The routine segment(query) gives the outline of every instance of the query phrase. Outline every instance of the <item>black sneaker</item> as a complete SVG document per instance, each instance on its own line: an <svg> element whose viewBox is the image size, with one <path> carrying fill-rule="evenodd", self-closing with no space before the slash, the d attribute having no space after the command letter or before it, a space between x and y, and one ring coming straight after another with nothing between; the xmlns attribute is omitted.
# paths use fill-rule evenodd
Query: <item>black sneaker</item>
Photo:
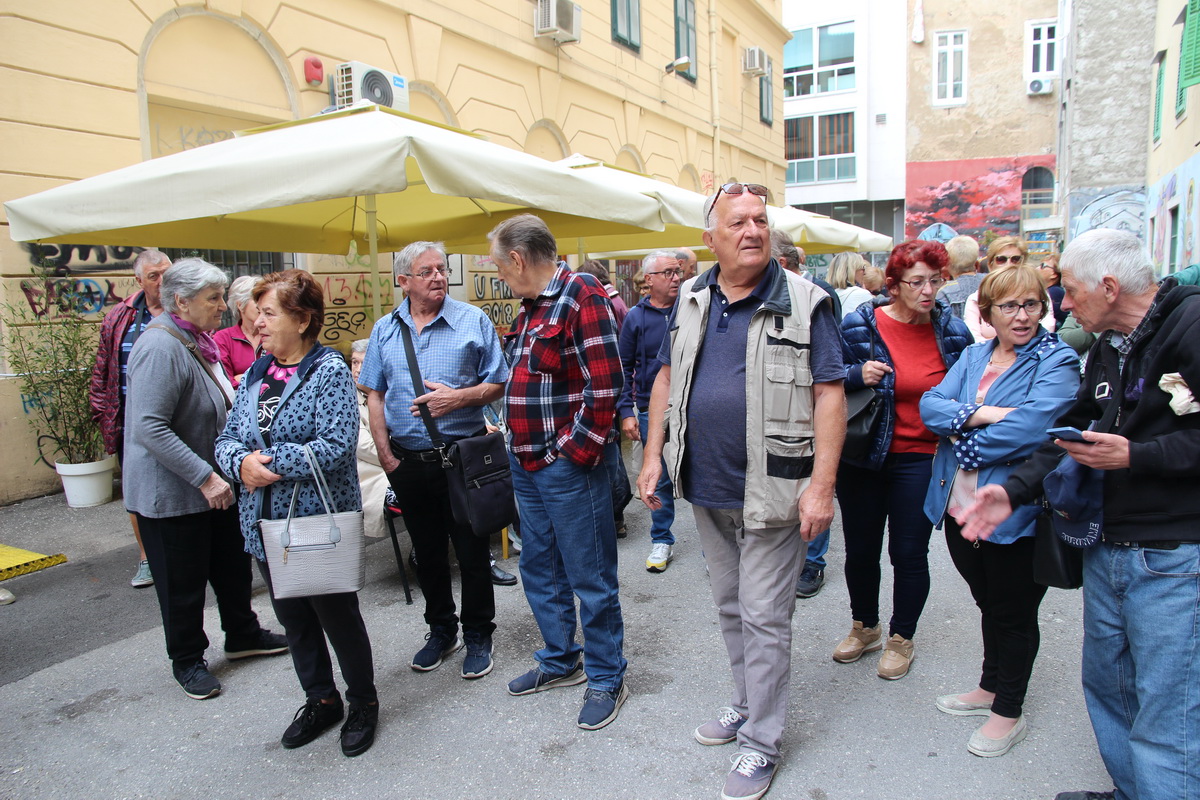
<svg viewBox="0 0 1200 800"><path fill-rule="evenodd" d="M492 639L490 635L485 635L476 631L466 631L464 635L467 650L467 654L463 662L461 675L465 679L475 679L485 676L493 670L492 648Z"/></svg>
<svg viewBox="0 0 1200 800"><path fill-rule="evenodd" d="M173 666L174 677L180 685L187 696L193 699L202 700L217 696L222 688L220 682L207 670L207 663L203 658L184 668Z"/></svg>
<svg viewBox="0 0 1200 800"><path fill-rule="evenodd" d="M357 756L367 751L373 745L378 719L378 703L369 705L363 705L351 704L347 719L341 730L341 748L344 755L348 757Z"/></svg>
<svg viewBox="0 0 1200 800"><path fill-rule="evenodd" d="M797 598L810 598L818 594L824 584L824 571L813 564L806 563L797 582L795 590Z"/></svg>
<svg viewBox="0 0 1200 800"><path fill-rule="evenodd" d="M287 728L281 738L281 743L284 748L291 749L306 745L344 717L344 706L339 696L334 703L323 703L317 699L309 698L296 713L292 722Z"/></svg>
<svg viewBox="0 0 1200 800"><path fill-rule="evenodd" d="M285 636L262 628L250 639L243 642L232 642L227 639L225 654L229 660L236 660L250 657L279 655L288 652L288 644Z"/></svg>
<svg viewBox="0 0 1200 800"><path fill-rule="evenodd" d="M446 658L461 648L463 644L457 633L457 629L444 626L433 626L431 630L425 637L427 641L425 646L415 654L410 665L414 671L430 671L440 666Z"/></svg>

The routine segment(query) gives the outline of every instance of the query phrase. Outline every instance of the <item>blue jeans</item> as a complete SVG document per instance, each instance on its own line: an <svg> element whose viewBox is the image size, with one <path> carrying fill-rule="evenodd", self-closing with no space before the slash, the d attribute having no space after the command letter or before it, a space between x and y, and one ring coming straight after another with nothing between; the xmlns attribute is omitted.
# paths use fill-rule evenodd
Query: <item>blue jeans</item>
<svg viewBox="0 0 1200 800"><path fill-rule="evenodd" d="M574 668L583 652L589 688L613 691L622 683L627 663L623 656L623 621L618 593L617 550L608 472L604 464L585 470L561 455L552 464L535 471L526 471L510 454L515 493L521 510L523 548L519 564L525 594L546 646L533 655L545 674L562 675ZM576 643L576 597L579 602L579 613L586 649Z"/></svg>
<svg viewBox="0 0 1200 800"><path fill-rule="evenodd" d="M1118 800L1157 798L1200 799L1200 544L1184 543L1176 550L1146 549L1100 544L1084 552L1084 636L1082 671L1086 703L1101 754L1115 787Z"/></svg>
<svg viewBox="0 0 1200 800"><path fill-rule="evenodd" d="M806 565L813 565L819 569L824 570L826 566L826 562L825 555L828 551L830 536L830 530L827 528L809 543L806 556Z"/></svg>
<svg viewBox="0 0 1200 800"><path fill-rule="evenodd" d="M675 516L673 487L664 462L662 466L662 471L654 493L663 502L660 508L651 512L651 534L652 542L656 544L660 543L671 545L675 544L675 538L671 530ZM646 442L648 431L648 412L638 411L637 416L642 443Z"/></svg>

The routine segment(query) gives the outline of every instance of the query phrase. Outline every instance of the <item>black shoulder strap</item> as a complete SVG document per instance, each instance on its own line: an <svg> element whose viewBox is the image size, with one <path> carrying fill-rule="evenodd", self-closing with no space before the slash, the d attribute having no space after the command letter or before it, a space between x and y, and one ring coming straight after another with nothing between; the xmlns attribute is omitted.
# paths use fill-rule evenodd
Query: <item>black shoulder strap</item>
<svg viewBox="0 0 1200 800"><path fill-rule="evenodd" d="M397 319L397 323L401 329L410 376L416 398L427 393L425 389L416 356L409 327L403 320ZM435 448L441 449L445 444L425 403L418 404L418 409L430 435L431 440Z"/></svg>

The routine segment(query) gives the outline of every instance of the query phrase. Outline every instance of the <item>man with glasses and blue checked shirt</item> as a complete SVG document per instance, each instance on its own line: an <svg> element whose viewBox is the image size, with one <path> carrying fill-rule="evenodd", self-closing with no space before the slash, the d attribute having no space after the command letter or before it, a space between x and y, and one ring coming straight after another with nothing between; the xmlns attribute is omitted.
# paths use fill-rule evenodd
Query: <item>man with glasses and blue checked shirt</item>
<svg viewBox="0 0 1200 800"><path fill-rule="evenodd" d="M484 433L483 407L499 398L509 374L495 329L482 310L447 296L450 273L442 243L421 241L410 244L395 256L394 271L407 298L391 313L374 323L358 383L367 388L369 423L382 466L397 497L417 557L416 572L426 601L425 622L431 627L424 646L411 660L413 671L430 672L466 643L467 651L460 674L469 680L491 672L495 608L488 540L474 535L468 526L455 524L440 456L419 413L418 404L426 404L442 438L448 442ZM448 546L453 543L462 578L461 639L451 585ZM425 392L417 397L406 354L402 326L408 328Z"/></svg>

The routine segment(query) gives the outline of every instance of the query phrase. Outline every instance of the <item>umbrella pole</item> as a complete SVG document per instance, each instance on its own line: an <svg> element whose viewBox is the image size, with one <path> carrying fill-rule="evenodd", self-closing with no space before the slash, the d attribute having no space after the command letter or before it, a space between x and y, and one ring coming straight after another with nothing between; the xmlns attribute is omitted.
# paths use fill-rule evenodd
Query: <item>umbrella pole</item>
<svg viewBox="0 0 1200 800"><path fill-rule="evenodd" d="M372 301L373 315L372 320L378 320L381 316L381 287L382 283L380 271L378 249L377 220L376 198L374 194L370 194L365 197L365 205L369 248L369 252L372 268L373 282Z"/></svg>

